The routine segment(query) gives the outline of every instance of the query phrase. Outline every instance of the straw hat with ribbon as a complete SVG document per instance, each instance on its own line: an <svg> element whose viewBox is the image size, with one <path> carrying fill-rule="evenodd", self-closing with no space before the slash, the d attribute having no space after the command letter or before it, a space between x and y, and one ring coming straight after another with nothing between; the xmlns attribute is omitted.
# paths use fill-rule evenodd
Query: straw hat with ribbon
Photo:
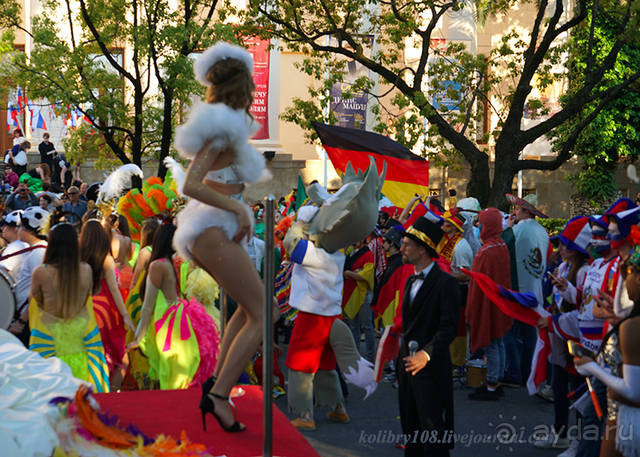
<svg viewBox="0 0 640 457"><path fill-rule="evenodd" d="M512 194L507 193L505 195L510 204L515 206L519 206L527 210L535 216L542 218L548 218L548 216L536 208L538 204L536 194L527 194L524 198L520 198Z"/></svg>

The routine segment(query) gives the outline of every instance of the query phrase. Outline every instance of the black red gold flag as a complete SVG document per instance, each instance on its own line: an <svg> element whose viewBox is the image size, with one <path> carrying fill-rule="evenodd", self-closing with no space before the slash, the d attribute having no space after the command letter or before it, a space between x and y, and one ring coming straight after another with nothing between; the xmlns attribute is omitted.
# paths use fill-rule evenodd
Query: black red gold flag
<svg viewBox="0 0 640 457"><path fill-rule="evenodd" d="M340 173L344 173L347 163L351 162L354 169L360 171L365 171L369 165L369 157L374 157L379 172L383 167L385 161L387 165L385 181L381 192L392 201L394 205L404 208L415 194L429 194L429 162L413 153L407 148L385 136L372 132L323 124L314 121L313 125L335 169Z"/></svg>

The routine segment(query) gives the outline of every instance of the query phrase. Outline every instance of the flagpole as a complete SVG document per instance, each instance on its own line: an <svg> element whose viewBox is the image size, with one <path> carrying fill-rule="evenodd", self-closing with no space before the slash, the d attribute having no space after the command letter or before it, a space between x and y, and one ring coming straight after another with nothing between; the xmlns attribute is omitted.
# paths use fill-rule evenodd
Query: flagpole
<svg viewBox="0 0 640 457"><path fill-rule="evenodd" d="M273 439L273 406L272 402L273 382L273 316L272 312L274 296L274 280L275 276L274 253L274 225L275 199L273 195L268 195L265 199L265 226L264 239L265 243L264 266L264 277L265 303L263 322L263 369L262 373L263 395L263 457L272 457Z"/></svg>
<svg viewBox="0 0 640 457"><path fill-rule="evenodd" d="M328 186L328 158L326 150L323 145L323 155L324 177L323 184L326 189ZM327 98L327 103L323 111L325 124L328 124L330 115L330 90L327 90L325 94ZM327 58L325 54L325 84L329 77L329 67L327 63ZM329 46L330 40L328 34L325 38L326 46Z"/></svg>
<svg viewBox="0 0 640 457"><path fill-rule="evenodd" d="M327 154L325 150L324 153L324 186L326 189L328 185L327 180L328 182L327 165Z"/></svg>
<svg viewBox="0 0 640 457"><path fill-rule="evenodd" d="M26 28L25 39L25 53L29 62L31 57L32 47L31 31L32 27L31 8L31 1L29 0L24 1L24 8ZM25 104L25 113L23 135L27 138L31 139L31 123L30 110L27 114L28 107L26 102ZM27 100L27 87L24 88L23 96Z"/></svg>

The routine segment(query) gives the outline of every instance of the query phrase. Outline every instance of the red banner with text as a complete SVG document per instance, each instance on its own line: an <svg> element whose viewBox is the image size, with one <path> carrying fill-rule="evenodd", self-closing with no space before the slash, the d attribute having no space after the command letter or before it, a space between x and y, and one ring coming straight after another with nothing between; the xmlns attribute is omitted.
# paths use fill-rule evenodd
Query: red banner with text
<svg viewBox="0 0 640 457"><path fill-rule="evenodd" d="M261 127L258 131L252 138L256 140L269 139L268 110L269 69L269 40L263 40L258 37L247 37L244 41L253 57L254 63L254 82L256 87L254 97L254 101L250 108L251 114Z"/></svg>

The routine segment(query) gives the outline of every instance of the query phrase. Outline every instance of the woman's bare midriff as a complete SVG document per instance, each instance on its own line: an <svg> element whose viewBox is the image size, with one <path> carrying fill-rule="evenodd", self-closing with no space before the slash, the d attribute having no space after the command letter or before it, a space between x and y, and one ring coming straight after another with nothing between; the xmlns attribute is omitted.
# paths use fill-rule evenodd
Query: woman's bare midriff
<svg viewBox="0 0 640 457"><path fill-rule="evenodd" d="M229 184L205 179L204 183L216 191L227 196L242 193L244 189L244 183L239 183ZM219 154L209 171L216 171L230 166L233 164L235 157L233 150L227 149Z"/></svg>
<svg viewBox="0 0 640 457"><path fill-rule="evenodd" d="M208 180L204 180L205 184L210 187L214 190L224 195L228 196L238 194L243 192L244 188L244 183L236 183L232 184L222 183L216 181Z"/></svg>

